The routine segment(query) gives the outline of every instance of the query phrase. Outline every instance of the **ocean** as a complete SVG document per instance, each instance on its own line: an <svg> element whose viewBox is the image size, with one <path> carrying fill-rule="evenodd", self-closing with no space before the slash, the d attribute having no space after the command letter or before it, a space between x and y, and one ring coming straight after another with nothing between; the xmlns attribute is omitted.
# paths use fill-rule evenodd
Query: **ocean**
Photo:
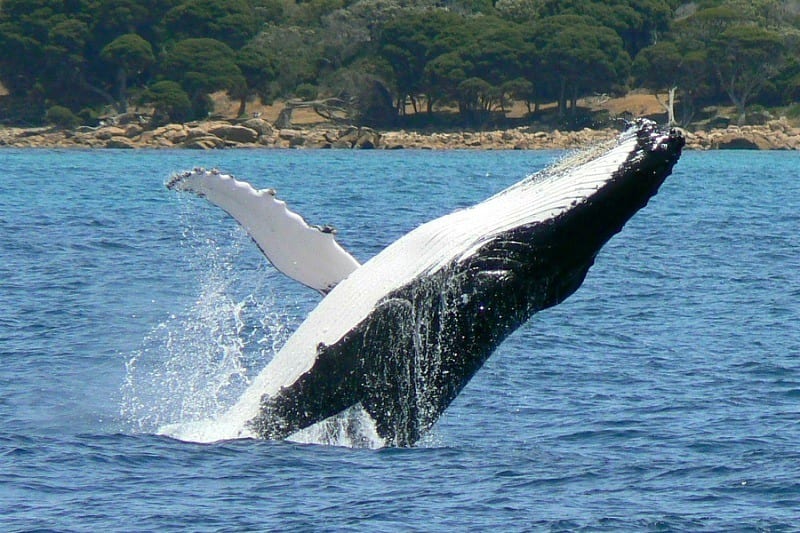
<svg viewBox="0 0 800 533"><path fill-rule="evenodd" d="M582 287L563 304L536 315L501 346L417 447L369 449L287 441L240 440L203 445L160 436L162 426L214 416L231 404L318 301L319 295L273 271L242 230L227 215L198 198L165 190L171 174L198 166L220 168L260 187L271 187L310 223L335 225L339 241L362 262L420 223L483 199L564 156L557 151L103 151L3 149L0 158L0 531L649 531L799 531L800 525L800 154L794 152L686 152L657 196L602 250Z"/></svg>

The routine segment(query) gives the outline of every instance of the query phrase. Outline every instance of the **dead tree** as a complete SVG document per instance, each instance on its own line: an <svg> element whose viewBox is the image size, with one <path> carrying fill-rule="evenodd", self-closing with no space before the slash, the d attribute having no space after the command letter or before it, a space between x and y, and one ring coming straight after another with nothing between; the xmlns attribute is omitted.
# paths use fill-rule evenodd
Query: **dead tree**
<svg viewBox="0 0 800 533"><path fill-rule="evenodd" d="M351 103L339 98L327 98L323 99L309 101L297 100L288 100L276 119L275 126L279 128L289 128L292 124L292 115L295 109L312 109L321 117L327 121L335 123L348 124L351 122L353 113Z"/></svg>

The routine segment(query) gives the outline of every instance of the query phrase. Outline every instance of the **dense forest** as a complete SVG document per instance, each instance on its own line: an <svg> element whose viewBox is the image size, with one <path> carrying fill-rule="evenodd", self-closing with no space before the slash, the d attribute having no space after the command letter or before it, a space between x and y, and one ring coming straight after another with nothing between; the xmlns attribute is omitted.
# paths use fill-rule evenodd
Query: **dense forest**
<svg viewBox="0 0 800 533"><path fill-rule="evenodd" d="M49 122L67 126L92 123L102 114L125 113L132 104L154 109L153 122L182 121L206 117L214 112L210 95L223 90L240 103L239 114L243 116L254 97L268 103L278 98L320 102L320 107L356 123L384 127L441 122L445 108L449 119L463 125L479 125L502 116L510 101L526 103L531 117L543 112L543 104L563 124L581 122L579 99L598 94L622 94L632 89L645 89L674 100L674 122L688 124L702 108L713 105L735 106L741 124L753 109L779 107L792 116L800 113L800 0L700 0L688 3L677 0L149 0L0 0L0 80L9 94L0 98L0 122L31 125Z"/></svg>

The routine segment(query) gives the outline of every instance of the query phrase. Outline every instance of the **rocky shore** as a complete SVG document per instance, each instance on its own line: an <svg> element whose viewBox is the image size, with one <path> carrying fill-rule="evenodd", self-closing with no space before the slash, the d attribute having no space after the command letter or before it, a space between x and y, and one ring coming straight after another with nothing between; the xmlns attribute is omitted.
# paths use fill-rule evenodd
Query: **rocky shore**
<svg viewBox="0 0 800 533"><path fill-rule="evenodd" d="M452 149L573 149L611 138L619 133L616 129L585 129L578 131L533 131L527 127L496 131L422 132L400 130L383 132L367 128L328 125L291 129L279 129L261 118L238 121L214 121L167 125L148 130L133 117L130 121L94 128L82 127L72 130L49 128L0 128L0 147L35 148L109 148L126 149L147 148L151 149L166 148L206 149L265 147L269 148ZM685 131L688 150L727 149L800 150L800 128L794 127L783 118L756 126L735 126L707 131Z"/></svg>

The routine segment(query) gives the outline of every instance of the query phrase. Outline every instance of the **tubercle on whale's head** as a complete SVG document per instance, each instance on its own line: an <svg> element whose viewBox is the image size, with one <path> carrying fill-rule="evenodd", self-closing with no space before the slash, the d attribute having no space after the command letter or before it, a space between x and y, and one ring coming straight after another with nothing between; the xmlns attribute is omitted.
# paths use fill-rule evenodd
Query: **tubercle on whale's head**
<svg viewBox="0 0 800 533"><path fill-rule="evenodd" d="M672 153L679 156L685 144L685 138L683 134L679 129L675 128L666 129L661 127L655 122L649 119L643 118L638 118L630 123L621 137L623 138L628 135L636 135L640 145L647 151L662 151Z"/></svg>

